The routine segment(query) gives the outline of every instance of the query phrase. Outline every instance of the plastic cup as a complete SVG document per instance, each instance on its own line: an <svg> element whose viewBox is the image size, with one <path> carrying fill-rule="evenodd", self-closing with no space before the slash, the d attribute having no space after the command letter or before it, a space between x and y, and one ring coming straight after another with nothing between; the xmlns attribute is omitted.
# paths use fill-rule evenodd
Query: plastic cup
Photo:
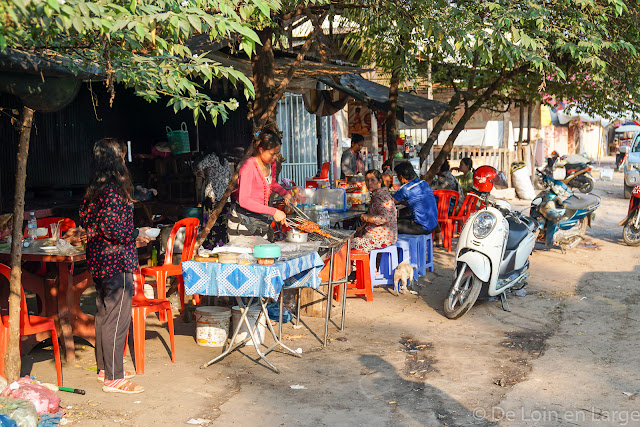
<svg viewBox="0 0 640 427"><path fill-rule="evenodd" d="M59 224L57 223L52 223L51 225L50 223L51 237L57 240L59 236Z"/></svg>

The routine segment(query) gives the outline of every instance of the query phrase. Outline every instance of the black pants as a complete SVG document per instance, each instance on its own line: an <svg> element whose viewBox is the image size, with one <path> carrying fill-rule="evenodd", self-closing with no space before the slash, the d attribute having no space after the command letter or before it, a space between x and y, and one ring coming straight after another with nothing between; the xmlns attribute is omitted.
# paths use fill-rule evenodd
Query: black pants
<svg viewBox="0 0 640 427"><path fill-rule="evenodd" d="M399 234L420 235L424 234L439 233L441 232L439 224L433 229L428 231L423 228L420 224L415 221L413 214L408 208L404 208L399 211L398 216L397 225Z"/></svg>
<svg viewBox="0 0 640 427"><path fill-rule="evenodd" d="M105 380L124 379L123 355L127 333L131 326L131 316L133 289L133 278L132 273L119 273L111 277L104 279L94 279L97 293L96 298L97 312L95 318L96 341L95 352L98 371L105 370Z"/></svg>

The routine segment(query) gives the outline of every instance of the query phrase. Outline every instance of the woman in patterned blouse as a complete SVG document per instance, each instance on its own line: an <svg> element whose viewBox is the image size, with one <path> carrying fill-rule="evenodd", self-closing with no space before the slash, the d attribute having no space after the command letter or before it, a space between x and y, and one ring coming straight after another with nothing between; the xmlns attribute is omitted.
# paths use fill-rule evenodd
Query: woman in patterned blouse
<svg viewBox="0 0 640 427"><path fill-rule="evenodd" d="M148 227L137 229L133 227L133 188L130 176L125 163L126 145L121 141L109 137L96 142L93 149L93 171L80 212L82 223L87 232L86 254L88 267L95 283L97 312L95 317L96 343L95 349L98 372L98 379L104 381L103 392L138 393L145 391L142 387L129 381L135 374L123 371L123 357L126 335L130 327L133 290L133 273L139 270L136 247L136 241L147 242L151 240L145 233Z"/></svg>
<svg viewBox="0 0 640 427"><path fill-rule="evenodd" d="M396 243L398 231L397 228L397 213L395 205L387 187L381 186L382 182L382 174L377 170L368 170L365 175L366 186L371 193L371 204L368 212L360 217L361 221L365 224L364 229L364 233L361 237L354 237L353 248L362 251L369 252L374 249L383 248Z"/></svg>

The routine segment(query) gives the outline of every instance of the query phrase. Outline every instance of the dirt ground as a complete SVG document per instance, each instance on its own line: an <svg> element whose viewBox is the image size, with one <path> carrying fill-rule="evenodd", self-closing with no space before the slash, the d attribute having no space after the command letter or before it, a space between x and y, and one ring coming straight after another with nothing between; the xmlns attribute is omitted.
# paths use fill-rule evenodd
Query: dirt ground
<svg viewBox="0 0 640 427"><path fill-rule="evenodd" d="M196 345L194 339L195 323L184 323L176 316L176 363L169 361L167 329L152 316L147 319L146 372L135 380L147 389L139 395L104 394L95 378L94 348L77 341L77 362L63 366L65 386L86 389L86 396L60 393L67 423L85 426L122 424L129 426L181 426L194 419L204 425L422 425L579 426L640 425L640 279L640 249L624 246L618 222L625 216L628 202L622 198L622 174L616 173L613 181L598 181L594 193L603 198L593 229L588 230L589 243L562 254L559 249L539 246L532 256L527 297L510 296L511 313L503 311L497 301L480 301L463 319L447 320L442 313L443 299L451 281L454 254L436 248L436 269L419 283L419 295L395 295L385 288L374 289L374 302L348 298L345 332L331 325L329 346L323 349L320 344L323 327L322 319L303 317L305 327L294 329L290 323L285 325L285 344L303 350L301 359L276 351L269 357L283 372L278 375L255 361L253 347L242 350L203 370L199 367L221 351ZM23 357L24 370L42 380L55 382L51 352L44 348ZM529 206L527 201L513 201L520 209Z"/></svg>

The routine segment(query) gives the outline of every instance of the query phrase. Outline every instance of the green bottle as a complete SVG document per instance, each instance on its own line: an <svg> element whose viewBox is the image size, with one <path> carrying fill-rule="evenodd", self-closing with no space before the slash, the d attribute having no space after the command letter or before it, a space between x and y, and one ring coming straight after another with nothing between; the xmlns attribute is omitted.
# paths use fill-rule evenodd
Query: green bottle
<svg viewBox="0 0 640 427"><path fill-rule="evenodd" d="M157 266L157 250L155 246L152 248L151 259L151 265L153 266Z"/></svg>

